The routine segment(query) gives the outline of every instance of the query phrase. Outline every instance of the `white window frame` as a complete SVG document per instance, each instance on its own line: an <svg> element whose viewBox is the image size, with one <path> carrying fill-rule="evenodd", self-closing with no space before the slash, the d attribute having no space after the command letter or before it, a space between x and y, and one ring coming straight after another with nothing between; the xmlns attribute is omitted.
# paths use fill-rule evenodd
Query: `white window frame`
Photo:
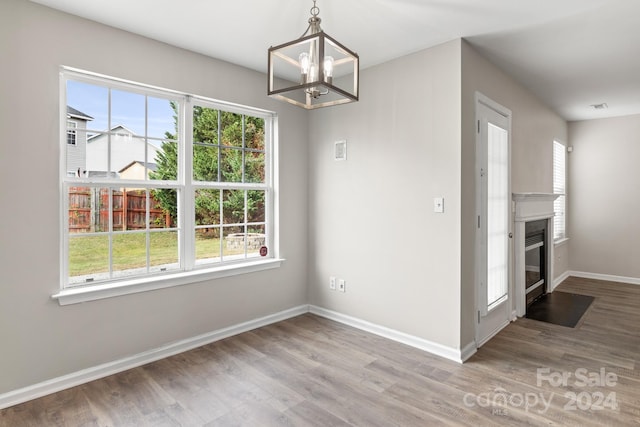
<svg viewBox="0 0 640 427"><path fill-rule="evenodd" d="M60 263L60 291L52 296L61 305L65 305L198 282L235 275L278 268L283 260L279 256L277 133L277 115L273 112L224 102L118 79L67 67L61 67L60 78L60 107L61 115L60 130L61 151L60 160L60 171L61 221L60 228L62 247ZM199 183L192 179L192 156L193 150L192 131L192 109L193 105L203 105L223 111L263 118L265 122L265 184L220 183L219 188L265 189L265 220L267 255L220 262L214 264L198 265L195 261L194 241L195 237L194 197L188 197ZM180 102L179 120L178 177L176 181L157 181L153 180L133 181L109 178L71 177L66 172L66 154L67 142L66 87L69 80L101 85L116 89L169 99ZM68 285L69 220L69 206L68 187L83 186L152 188L176 188L178 192L178 218L175 230L178 234L180 269L167 272L148 272L143 275L121 279L112 278L93 283Z"/></svg>
<svg viewBox="0 0 640 427"><path fill-rule="evenodd" d="M559 244L567 240L566 216L566 193L567 189L566 184L566 157L567 149L565 145L557 141L553 141L553 193L559 195L554 202L554 236L553 236L555 244Z"/></svg>

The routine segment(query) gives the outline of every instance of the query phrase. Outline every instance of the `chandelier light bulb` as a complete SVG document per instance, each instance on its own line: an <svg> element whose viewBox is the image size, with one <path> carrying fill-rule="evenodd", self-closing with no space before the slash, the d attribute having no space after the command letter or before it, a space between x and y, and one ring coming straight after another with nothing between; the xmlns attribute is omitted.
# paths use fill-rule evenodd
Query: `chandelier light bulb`
<svg viewBox="0 0 640 427"><path fill-rule="evenodd" d="M324 79L326 83L332 84L333 73L334 67L334 58L331 56L325 56L324 61L323 67L324 69Z"/></svg>

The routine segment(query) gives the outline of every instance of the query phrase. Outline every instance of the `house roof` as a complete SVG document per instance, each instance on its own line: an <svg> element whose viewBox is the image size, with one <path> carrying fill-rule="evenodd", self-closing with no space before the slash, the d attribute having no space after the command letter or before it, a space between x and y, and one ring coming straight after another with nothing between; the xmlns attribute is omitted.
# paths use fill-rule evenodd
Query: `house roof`
<svg viewBox="0 0 640 427"><path fill-rule="evenodd" d="M108 131L112 133L112 134L121 135L119 136L125 135L129 136L130 135L134 135L134 132L122 125L115 125ZM105 135L105 133L96 133L96 134L89 136L87 141L90 142ZM123 133L115 132L119 130L123 130L125 132Z"/></svg>
<svg viewBox="0 0 640 427"><path fill-rule="evenodd" d="M94 119L90 116L72 107L67 105L67 115L70 117L76 118L82 120L84 120L89 121Z"/></svg>
<svg viewBox="0 0 640 427"><path fill-rule="evenodd" d="M135 164L138 164L142 166L151 171L156 171L157 169L157 164L155 163L146 162L134 160L118 171L120 173L121 173L129 168Z"/></svg>

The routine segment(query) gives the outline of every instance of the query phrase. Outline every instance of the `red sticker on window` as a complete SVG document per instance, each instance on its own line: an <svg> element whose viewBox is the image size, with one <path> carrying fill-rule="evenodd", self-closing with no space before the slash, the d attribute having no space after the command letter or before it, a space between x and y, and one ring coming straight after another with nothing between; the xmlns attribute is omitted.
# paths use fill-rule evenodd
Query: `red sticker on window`
<svg viewBox="0 0 640 427"><path fill-rule="evenodd" d="M259 252L262 257L267 256L268 252L268 250L266 246L261 246Z"/></svg>

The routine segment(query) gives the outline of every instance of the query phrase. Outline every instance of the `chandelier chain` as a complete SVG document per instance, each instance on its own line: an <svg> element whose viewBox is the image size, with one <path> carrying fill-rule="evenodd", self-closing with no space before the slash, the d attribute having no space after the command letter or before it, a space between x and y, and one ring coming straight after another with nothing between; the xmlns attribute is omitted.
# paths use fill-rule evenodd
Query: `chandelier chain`
<svg viewBox="0 0 640 427"><path fill-rule="evenodd" d="M311 15L315 18L316 17L319 15L320 10L317 6L316 4L316 0L313 0L314 5L310 10Z"/></svg>

